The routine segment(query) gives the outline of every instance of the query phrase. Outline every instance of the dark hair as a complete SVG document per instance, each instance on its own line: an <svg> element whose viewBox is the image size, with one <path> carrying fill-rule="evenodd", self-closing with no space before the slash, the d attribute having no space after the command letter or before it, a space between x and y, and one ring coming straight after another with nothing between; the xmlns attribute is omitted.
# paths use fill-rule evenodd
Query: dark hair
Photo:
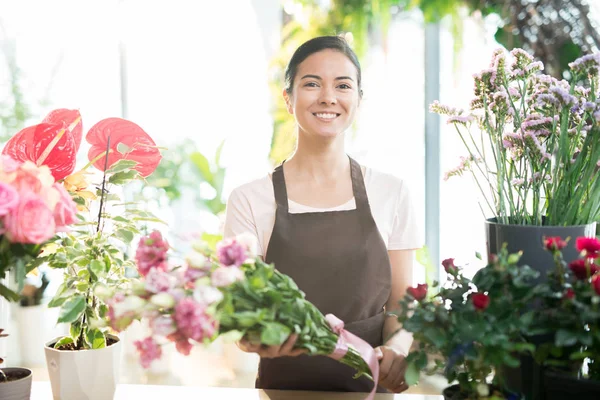
<svg viewBox="0 0 600 400"><path fill-rule="evenodd" d="M297 48L289 62L285 72L285 79L284 86L287 93L291 94L295 77L297 72L298 67L306 58L315 53L325 50L332 50L337 51L345 55L355 66L357 70L357 84L359 91L359 95L362 95L361 84L361 69L359 61L355 53L348 44L345 39L339 36L321 36L309 40Z"/></svg>

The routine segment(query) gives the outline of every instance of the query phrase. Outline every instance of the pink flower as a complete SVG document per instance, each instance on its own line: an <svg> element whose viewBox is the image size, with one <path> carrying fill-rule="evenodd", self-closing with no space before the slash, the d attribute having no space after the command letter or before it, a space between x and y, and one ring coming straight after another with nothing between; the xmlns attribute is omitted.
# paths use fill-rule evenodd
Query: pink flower
<svg viewBox="0 0 600 400"><path fill-rule="evenodd" d="M591 282L594 289L597 294L600 295L600 275L597 274L592 277L592 281Z"/></svg>
<svg viewBox="0 0 600 400"><path fill-rule="evenodd" d="M40 194L50 188L51 188L54 183L54 179L48 167L46 166L36 166L33 162L27 161L16 170L16 175L12 183L19 192L19 193L32 192ZM54 208L53 203L49 207Z"/></svg>
<svg viewBox="0 0 600 400"><path fill-rule="evenodd" d="M216 287L223 287L228 286L235 282L244 278L244 272L240 268L235 266L228 267L220 266L212 273L211 278L212 284Z"/></svg>
<svg viewBox="0 0 600 400"><path fill-rule="evenodd" d="M22 163L5 154L1 154L3 155L0 155L0 171L6 173L12 173L16 171L21 165Z"/></svg>
<svg viewBox="0 0 600 400"><path fill-rule="evenodd" d="M176 332L176 328L175 323L171 316L167 315L161 315L157 317L150 320L150 327L154 333L157 335L166 337Z"/></svg>
<svg viewBox="0 0 600 400"><path fill-rule="evenodd" d="M220 263L226 266L231 266L233 265L238 266L242 265L247 258L247 250L244 245L240 243L236 240L232 238L221 241L217 246L217 255Z"/></svg>
<svg viewBox="0 0 600 400"><path fill-rule="evenodd" d="M194 268L188 268L185 270L184 277L184 281L186 286L188 286L193 287L196 280L207 275L206 271L200 269Z"/></svg>
<svg viewBox="0 0 600 400"><path fill-rule="evenodd" d="M167 241L163 239L159 231L154 231L148 236L141 238L135 255L138 269L141 275L146 276L151 269L154 268L165 271L169 268L166 260L166 255L169 248Z"/></svg>
<svg viewBox="0 0 600 400"><path fill-rule="evenodd" d="M571 300L575 297L575 293L573 289L572 288L568 288L566 292L564 294L563 298L567 300Z"/></svg>
<svg viewBox="0 0 600 400"><path fill-rule="evenodd" d="M8 214L18 206L19 200L19 194L11 185L0 182L0 216L4 216Z"/></svg>
<svg viewBox="0 0 600 400"><path fill-rule="evenodd" d="M52 211L40 197L32 193L26 193L21 196L20 202L13 212L5 217L5 222L6 235L10 242L17 243L25 243L42 244L51 238L55 233L55 223Z"/></svg>
<svg viewBox="0 0 600 400"><path fill-rule="evenodd" d="M206 308L202 305L190 298L185 298L178 303L175 308L175 320L178 330L184 337L200 342L206 338L210 338L216 333L216 321L209 316L206 312Z"/></svg>
<svg viewBox="0 0 600 400"><path fill-rule="evenodd" d="M134 344L140 354L140 359L141 365L145 368L149 368L152 362L153 361L160 358L162 355L162 350L159 344L155 342L152 337L148 337L142 341L135 341Z"/></svg>
<svg viewBox="0 0 600 400"><path fill-rule="evenodd" d="M145 288L148 292L155 293L165 292L170 290L172 286L172 280L169 274L159 269L151 268L146 275L145 284Z"/></svg>
<svg viewBox="0 0 600 400"><path fill-rule="evenodd" d="M427 295L428 285L426 284L418 284L417 287L411 287L407 289L407 291L415 300L420 301L424 299L425 299L426 295Z"/></svg>
<svg viewBox="0 0 600 400"><path fill-rule="evenodd" d="M442 261L442 264L444 268L447 273L453 274L457 272L457 268L454 264L454 258L449 258Z"/></svg>
<svg viewBox="0 0 600 400"><path fill-rule="evenodd" d="M77 207L70 194L66 190L63 185L56 183L53 186L58 192L60 196L58 202L55 207L54 212L54 217L56 226L58 231L64 231L66 226L70 225L76 222Z"/></svg>
<svg viewBox="0 0 600 400"><path fill-rule="evenodd" d="M589 258L596 258L600 257L600 242L597 238L579 237L576 240L576 247L579 252L585 252L585 256Z"/></svg>
<svg viewBox="0 0 600 400"><path fill-rule="evenodd" d="M184 339L176 341L176 350L181 354L187 356L189 355L193 346L187 339Z"/></svg>
<svg viewBox="0 0 600 400"><path fill-rule="evenodd" d="M547 250L552 251L558 251L563 249L567 244L567 242L560 237L547 237L549 238L545 238L545 242L544 243Z"/></svg>

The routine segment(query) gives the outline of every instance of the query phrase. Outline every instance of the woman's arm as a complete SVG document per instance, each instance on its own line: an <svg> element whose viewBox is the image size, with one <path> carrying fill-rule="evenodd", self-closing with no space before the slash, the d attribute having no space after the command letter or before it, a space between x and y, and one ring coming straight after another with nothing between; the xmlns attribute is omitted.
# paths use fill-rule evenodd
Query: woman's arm
<svg viewBox="0 0 600 400"><path fill-rule="evenodd" d="M379 384L389 390L396 393L402 392L408 388L404 381L404 375L406 371L405 357L408 355L413 339L411 334L401 329L401 324L393 317L386 317L383 329L383 336L384 344L376 349L380 360L380 373ZM387 312L393 312L399 309L398 303L412 283L412 277L414 250L392 250L388 252L391 264L391 292L385 308Z"/></svg>

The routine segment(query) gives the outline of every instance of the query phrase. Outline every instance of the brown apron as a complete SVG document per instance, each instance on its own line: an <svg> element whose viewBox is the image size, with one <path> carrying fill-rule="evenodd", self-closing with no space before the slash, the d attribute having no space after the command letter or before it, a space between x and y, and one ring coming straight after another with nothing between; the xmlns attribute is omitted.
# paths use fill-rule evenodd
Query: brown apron
<svg viewBox="0 0 600 400"><path fill-rule="evenodd" d="M360 165L350 157L352 186L357 208L353 210L289 214L287 193L282 164L275 169L272 177L277 206L275 223L266 254L266 262L274 263L278 270L294 279L298 286L306 295L306 299L314 304L323 314L332 313L343 321L347 330L362 338L374 347L382 345L382 333L385 316L383 308L389 297L391 288L391 267L386 247L371 213ZM374 384L366 378L353 379L354 370L328 357L303 355L298 357L284 357L260 360L256 387L266 389L330 391L370 392ZM377 392L386 392L380 387Z"/></svg>

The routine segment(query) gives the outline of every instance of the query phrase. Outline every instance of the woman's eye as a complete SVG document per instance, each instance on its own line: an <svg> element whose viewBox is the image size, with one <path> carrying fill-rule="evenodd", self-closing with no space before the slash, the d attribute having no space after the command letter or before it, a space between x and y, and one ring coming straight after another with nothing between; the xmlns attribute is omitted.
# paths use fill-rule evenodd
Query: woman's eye
<svg viewBox="0 0 600 400"><path fill-rule="evenodd" d="M346 84L342 84L338 86L341 89L350 89L352 88L348 85Z"/></svg>
<svg viewBox="0 0 600 400"><path fill-rule="evenodd" d="M317 84L314 82L309 82L304 85L306 87L317 87Z"/></svg>

